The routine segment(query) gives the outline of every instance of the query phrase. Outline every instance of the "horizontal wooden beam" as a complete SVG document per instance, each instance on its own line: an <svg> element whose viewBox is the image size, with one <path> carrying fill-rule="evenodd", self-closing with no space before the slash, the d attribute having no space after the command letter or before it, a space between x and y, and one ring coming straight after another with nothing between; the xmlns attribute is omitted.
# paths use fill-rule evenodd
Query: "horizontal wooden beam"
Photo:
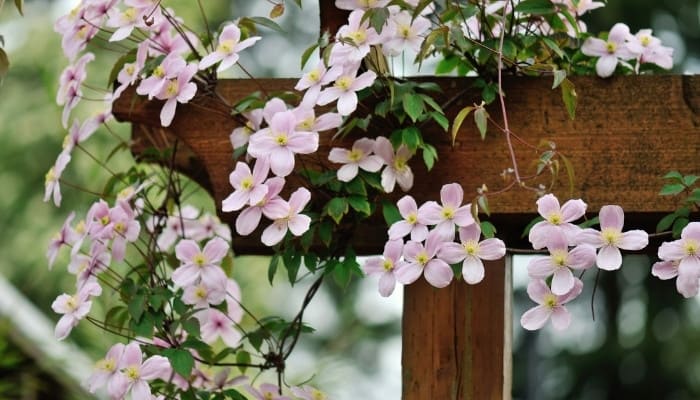
<svg viewBox="0 0 700 400"><path fill-rule="evenodd" d="M576 119L570 120L562 102L560 91L551 89L551 78L511 78L504 81L508 114L511 130L526 142L536 145L543 141L552 141L571 161L575 174L574 192L569 194L567 176L562 167L555 192L563 199L583 197L592 212L607 204L619 204L629 213L659 213L674 210L674 199L658 197L658 192L663 183L661 176L672 169L691 174L700 170L700 76L628 76L604 80L593 77L572 78L579 98ZM410 162L416 176L412 193L419 202L438 199L440 187L445 183L458 182L462 184L469 199L476 196L476 189L486 184L492 193L507 185L500 175L503 170L512 166L503 135L491 124L486 140L481 140L473 122L469 118L461 127L454 147L448 134L433 126L424 131L425 140L437 145L440 158L429 176L419 156ZM187 146L200 160L209 178L209 186L217 205L232 191L227 178L234 165L228 134L238 125L218 96L199 96L191 104L179 105L175 120L167 132ZM133 91L128 91L115 103L113 112L118 120L157 128L162 103L133 97ZM295 83L293 79L260 79L256 80L223 80L216 86L217 93L231 104L262 88L269 92L291 90ZM516 215L533 215L535 196L533 192L517 188L490 198L491 209L496 219L509 220ZM442 78L437 80L444 90L437 100L451 104L446 111L451 120L462 107L480 102L480 91L470 87L474 81L468 79ZM360 252L379 252L385 236L385 227L362 227L363 232L354 239ZM317 155L305 158L305 165L333 165L324 158L331 146L348 146L350 142L332 141L333 132L321 134L322 147ZM523 176L533 172L536 152L515 140L517 159ZM259 253L261 249L255 234L250 238L235 239L234 246L241 252ZM489 112L497 124L502 124L499 109L490 108ZM235 220L235 213L219 215L230 224Z"/></svg>

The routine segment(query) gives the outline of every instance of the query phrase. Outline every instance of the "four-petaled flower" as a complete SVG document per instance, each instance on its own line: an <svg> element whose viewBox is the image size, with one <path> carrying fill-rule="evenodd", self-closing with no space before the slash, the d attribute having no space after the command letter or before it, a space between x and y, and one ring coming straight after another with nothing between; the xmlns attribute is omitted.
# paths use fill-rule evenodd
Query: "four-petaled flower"
<svg viewBox="0 0 700 400"><path fill-rule="evenodd" d="M372 154L375 144L374 140L367 138L361 138L354 142L351 150L336 148L331 149L328 158L331 162L344 164L337 172L338 181L349 182L356 177L360 169L370 172L377 172L383 165L383 161L379 156Z"/></svg>
<svg viewBox="0 0 700 400"><path fill-rule="evenodd" d="M476 284L483 280L485 272L482 260L496 260L502 258L506 252L506 248L504 242L499 239L492 238L479 241L481 234L481 230L478 224L474 223L473 224L460 228L459 233L460 243L456 243L450 242L443 245L438 252L438 256L450 264L454 264L463 261L462 268L462 276L465 281L470 284Z"/></svg>
<svg viewBox="0 0 700 400"><path fill-rule="evenodd" d="M199 69L205 69L221 61L217 71L222 71L227 69L234 65L239 59L239 52L255 44L262 37L250 37L240 42L241 33L240 29L234 24L229 24L223 29L218 41L218 46L214 52L204 57L199 63Z"/></svg>
<svg viewBox="0 0 700 400"><path fill-rule="evenodd" d="M595 262L596 252L593 246L586 244L582 244L570 250L568 242L563 233L554 231L548 241L547 248L550 254L547 256L542 256L534 258L530 261L527 267L529 276L535 279L545 279L552 275L551 291L556 295L563 295L569 292L573 288L576 279L571 270L584 270L592 267Z"/></svg>
<svg viewBox="0 0 700 400"><path fill-rule="evenodd" d="M584 215L587 207L585 203L579 199L567 201L561 208L557 198L551 194L546 194L537 200L538 213L545 219L537 223L531 228L529 235L529 239L534 249L541 249L545 247L549 238L553 235L553 231L562 231L570 244L573 243L576 236L582 229L571 223Z"/></svg>
<svg viewBox="0 0 700 400"><path fill-rule="evenodd" d="M394 290L396 281L395 272L403 265L403 261L400 260L402 255L404 244L402 240L390 240L385 244L383 256L369 258L364 264L362 268L365 273L369 276L374 275L380 275L379 284L379 292L381 296L386 297L390 296Z"/></svg>
<svg viewBox="0 0 700 400"><path fill-rule="evenodd" d="M571 319L571 315L563 305L579 296L583 288L583 283L579 280L575 278L574 284L571 290L564 295L556 295L551 292L545 281L539 279L533 280L528 284L527 291L530 298L539 304L524 313L520 321L523 328L529 330L537 330L543 327L546 322L551 318L553 327L558 330L564 330L570 325Z"/></svg>
<svg viewBox="0 0 700 400"><path fill-rule="evenodd" d="M404 285L410 284L414 282L423 274L428 282L433 286L439 288L445 287L452 281L454 274L449 265L443 260L437 257L440 247L444 244L444 240L437 232L433 231L427 236L425 247L422 243L411 241L407 242L404 248L404 256L406 263L397 269L395 273L397 280Z"/></svg>
<svg viewBox="0 0 700 400"><path fill-rule="evenodd" d="M460 228L476 223L471 213L471 208L470 204L462 206L464 192L460 184L452 183L443 186L440 191L442 206L434 201L429 201L422 207L423 211L423 216L427 224L432 225L436 225L434 230L438 232L445 241L453 241L455 233L455 227Z"/></svg>
<svg viewBox="0 0 700 400"><path fill-rule="evenodd" d="M202 251L194 240L183 240L178 243L175 248L177 258L182 263L180 267L175 270L172 275L172 280L177 286L184 287L194 284L201 278L207 286L216 286L226 281L227 277L219 265L228 252L230 246L222 239L217 237L207 243Z"/></svg>

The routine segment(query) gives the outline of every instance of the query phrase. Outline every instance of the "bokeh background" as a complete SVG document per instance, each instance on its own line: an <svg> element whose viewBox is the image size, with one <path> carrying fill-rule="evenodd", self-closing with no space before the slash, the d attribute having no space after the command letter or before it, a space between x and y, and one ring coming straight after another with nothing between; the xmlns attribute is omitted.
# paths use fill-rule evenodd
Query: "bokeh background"
<svg viewBox="0 0 700 400"><path fill-rule="evenodd" d="M116 340L85 322L64 343L52 341L52 325L58 318L49 308L56 295L73 289L73 277L65 272L65 253L52 271L46 269L45 246L73 208L81 214L94 198L88 193L64 188L64 205L59 209L42 202L44 175L56 158L64 133L55 96L59 74L67 63L60 52L60 39L52 30L53 21L74 6L75 0L25 0L25 16L20 18L9 0L0 13L0 31L13 66L0 89L0 325L0 398L86 398L79 385L92 364ZM591 321L590 284L581 299L571 307L576 316L572 329L560 334L548 328L536 333L527 333L518 326L519 315L531 304L524 291L527 279L524 269L528 260L517 258L514 268L514 399L700 399L700 300L682 300L671 282L662 282L650 277L651 258L630 255L619 274L602 274L595 298L596 320ZM399 290L388 301L378 297L374 280L355 281L344 293L334 287L323 289L307 313L308 322L319 331L303 341L291 362L290 384L310 379L337 399L400 399L400 335L401 295ZM675 48L675 74L700 72L700 0L610 0L606 8L591 12L585 19L591 31L608 30L615 22L624 21L634 30L650 27L667 44ZM290 34L270 35L241 60L255 76L301 76L298 53L315 41L319 26L317 4L310 0L303 0L303 11L290 4L280 23ZM241 256L235 261L235 276L243 288L243 298L249 308L290 316L301 301L304 285L292 289L280 279L273 288L266 281L267 259ZM238 15L266 15L272 5L264 1L204 1L212 26ZM99 190L108 175L86 156L75 157L64 178L78 187ZM164 1L195 26L201 25L194 0L168 0ZM95 156L105 158L116 144L107 134L92 138L87 147ZM90 66L94 86L106 86L104 71L110 68L108 52L95 48L106 57ZM78 112L82 117L100 109L98 103L85 102ZM213 212L214 206L207 198L193 198L192 202ZM129 153L116 154L117 169L131 162ZM128 138L128 125L115 126L116 134ZM106 296L101 307L107 307L115 300Z"/></svg>

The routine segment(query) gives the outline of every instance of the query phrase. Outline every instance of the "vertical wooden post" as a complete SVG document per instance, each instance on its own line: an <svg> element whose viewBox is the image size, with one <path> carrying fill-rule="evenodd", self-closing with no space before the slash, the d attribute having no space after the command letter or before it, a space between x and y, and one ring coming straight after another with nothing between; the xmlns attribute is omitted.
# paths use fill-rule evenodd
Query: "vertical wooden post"
<svg viewBox="0 0 700 400"><path fill-rule="evenodd" d="M503 259L486 263L486 277L480 284L472 286L459 279L445 289L434 289L422 279L405 288L402 361L403 400L447 399L452 400L501 400L510 398L511 376L511 272L511 255Z"/></svg>

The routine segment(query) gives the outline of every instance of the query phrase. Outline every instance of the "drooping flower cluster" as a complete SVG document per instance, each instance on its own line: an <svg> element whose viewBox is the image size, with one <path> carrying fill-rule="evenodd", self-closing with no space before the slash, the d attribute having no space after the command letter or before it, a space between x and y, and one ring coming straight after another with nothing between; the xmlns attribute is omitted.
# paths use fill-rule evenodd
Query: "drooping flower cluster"
<svg viewBox="0 0 700 400"><path fill-rule="evenodd" d="M492 238L481 241L481 230L471 213L470 204L463 205L463 189L458 183L452 183L441 187L441 205L434 201L429 201L418 207L414 199L408 195L399 200L398 205L399 211L403 219L394 223L389 230L389 241L385 244L384 256L369 258L362 268L367 275L380 275L379 291L382 296L388 296L393 292L396 282L406 285L415 282L422 274L431 285L440 288L448 286L455 274L449 264L461 264L461 275L468 284L476 284L484 278L485 271L482 260L497 260L505 255L505 244L499 239ZM459 243L454 242L456 230L459 232ZM404 238L410 234L412 238L404 244Z"/></svg>
<svg viewBox="0 0 700 400"><path fill-rule="evenodd" d="M583 282L574 275L574 271L584 271L595 265L604 270L618 270L622 264L621 250L641 250L648 245L648 234L640 229L622 232L624 217L622 208L615 205L606 205L601 208L599 216L601 232L590 228L583 229L572 223L584 216L587 206L581 199L569 200L562 207L555 195L547 194L538 199L537 203L539 215L545 220L536 223L530 230L529 239L535 249L547 248L549 255L533 258L528 265L528 275L532 280L528 286L528 293L531 299L539 304L525 313L521 319L521 324L525 329L534 330L542 328L551 316L554 328L561 330L569 326L571 317L564 305L579 296L583 289ZM552 282L548 285L546 280L550 277Z"/></svg>

